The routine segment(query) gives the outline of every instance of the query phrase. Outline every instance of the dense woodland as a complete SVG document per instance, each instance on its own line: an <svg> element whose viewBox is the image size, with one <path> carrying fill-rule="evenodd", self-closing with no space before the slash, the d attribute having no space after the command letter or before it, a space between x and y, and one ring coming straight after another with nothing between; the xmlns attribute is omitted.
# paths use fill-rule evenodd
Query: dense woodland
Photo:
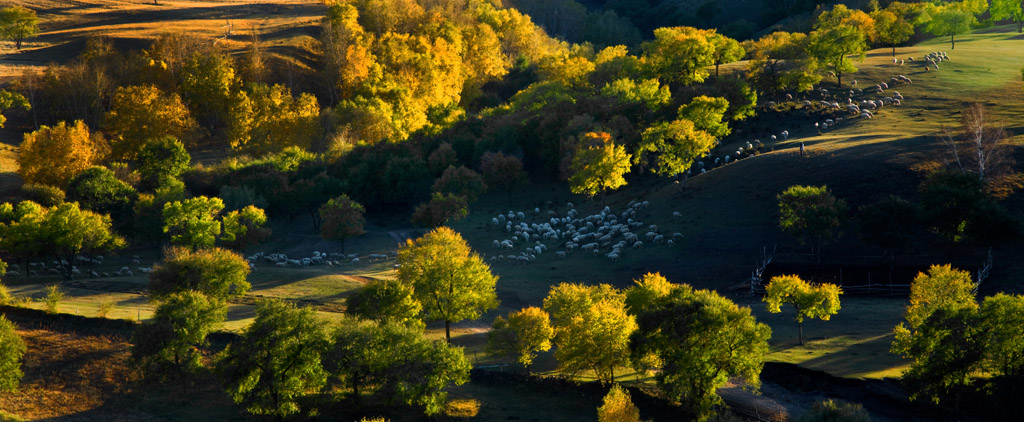
<svg viewBox="0 0 1024 422"><path fill-rule="evenodd" d="M1024 22L1024 4L1018 1L868 2L762 1L735 20L717 2L522 0L329 0L314 43L303 57L286 58L270 53L254 28L246 51L232 53L203 38L168 32L141 50L122 49L106 38L92 38L74 60L22 75L0 92L0 108L27 128L17 161L24 187L0 206L0 245L8 280L50 274L65 280L100 276L86 268L123 249L160 249L161 262L146 270L149 300L158 306L152 319L139 325L132 340L132 363L149 381L187 390L212 372L237 405L251 413L286 418L316 415L316 407L338 402L359 410L365 401L412 406L428 416L444 413L450 386L467 383L472 363L451 341L450 324L477 319L498 307L497 278L487 261L447 224L460 220L487 191L511 195L551 183L603 205L607 194L636 181L654 179L680 183L730 162L768 152L778 131L734 152L715 150L734 130L760 113L790 107L826 121L873 117L868 107L827 91L867 90L850 77L869 48L895 49L926 36L948 37L953 52L959 35L1002 21ZM724 295L648 273L627 288L554 282L542 303L496 317L487 336L487 353L514 363L528 375L538 353L553 350L560 372L567 377L585 372L609 386L624 367L652 377L660 396L677 406L680 417L703 421L729 412L716 391L731 380L757 389L772 330ZM929 173L914 199L891 196L853 209L824 186L796 185L777 193L779 227L808 247L814 258L846 232L891 258L924 243L975 254L1016 245L1024 229L1020 218L1001 204L994 188L1014 174L1008 135L987 122L983 104L966 105L960 127L947 128L943 140L955 159ZM905 322L894 328L892 351L911 361L902 383L913 398L959 409L961 397L985 390L989 403L1015 410L1024 372L1024 297L1003 293L979 297L983 275L937 264L913 280ZM218 354L206 339L227 317L227 304L250 292L249 276L267 257L252 248L271 237L271 221L306 220L324 239L340 241L340 253L317 255L304 265L348 261L344 243L363 235L366 219L415 223L427 233L399 247L394 277L371 282L348 297L343 322L324 325L311 309L268 298L256 303L255 321ZM791 276L751 280L771 312L794 309L803 344L803 319L828 319L840 311L841 287ZM0 317L0 391L17 389L24 348L8 319ZM18 45L39 31L35 12L16 5L0 12L0 32ZM640 420L627 391L615 386L598 412L601 421ZM828 401L805 420L863 420L868 416L858 405ZM581 219L570 210L559 224L614 226L611 210ZM425 325L444 322L445 342L426 339ZM47 297L55 311L62 291L54 284ZM18 304L1 284L0 305ZM925 57L937 71L946 53ZM647 206L631 201L627 212Z"/></svg>

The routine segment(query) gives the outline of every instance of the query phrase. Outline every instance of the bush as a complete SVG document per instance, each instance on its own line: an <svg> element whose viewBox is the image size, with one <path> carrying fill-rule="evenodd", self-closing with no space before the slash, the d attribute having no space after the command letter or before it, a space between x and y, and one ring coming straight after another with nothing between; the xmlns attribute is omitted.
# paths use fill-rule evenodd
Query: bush
<svg viewBox="0 0 1024 422"><path fill-rule="evenodd" d="M60 302L65 298L65 294L60 290L59 285L51 285L46 287L46 295L43 301L45 305L45 311L52 314L57 313L57 309Z"/></svg>
<svg viewBox="0 0 1024 422"><path fill-rule="evenodd" d="M0 283L0 306L8 305L14 303L13 297L10 294L6 286Z"/></svg>
<svg viewBox="0 0 1024 422"><path fill-rule="evenodd" d="M100 318L107 318L111 313L116 306L116 302L112 300L107 300L100 303L97 312L97 316Z"/></svg>
<svg viewBox="0 0 1024 422"><path fill-rule="evenodd" d="M799 422L869 422L871 419L867 411L860 404L831 399L828 399L817 402L812 405L812 409L796 420Z"/></svg>
<svg viewBox="0 0 1024 422"><path fill-rule="evenodd" d="M65 201L65 193L59 188L53 186L41 184L27 184L22 186L22 191L25 199L35 202L45 207L51 207L59 205Z"/></svg>

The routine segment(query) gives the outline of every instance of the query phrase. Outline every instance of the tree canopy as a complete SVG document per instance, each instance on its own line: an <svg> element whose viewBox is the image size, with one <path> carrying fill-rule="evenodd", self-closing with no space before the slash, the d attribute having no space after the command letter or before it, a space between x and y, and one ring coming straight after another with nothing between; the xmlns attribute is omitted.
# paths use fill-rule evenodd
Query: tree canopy
<svg viewBox="0 0 1024 422"><path fill-rule="evenodd" d="M781 312L781 306L787 303L793 306L796 313L794 317L799 329L799 343L803 344L802 325L804 318L816 318L827 321L840 310L840 297L842 290L838 285L827 283L813 285L795 275L773 276L766 288L766 294L763 299L769 312L776 313Z"/></svg>
<svg viewBox="0 0 1024 422"><path fill-rule="evenodd" d="M197 124L177 93L166 93L154 85L142 85L139 86L118 87L111 100L110 110L106 115L105 128L111 136L112 155L118 159L127 160L135 160L150 140L168 137L179 139L192 139ZM176 169L168 169L169 173Z"/></svg>
<svg viewBox="0 0 1024 422"><path fill-rule="evenodd" d="M560 369L570 373L577 373L584 370L593 370L597 378L603 383L610 383L614 381L615 367L629 364L629 336L637 328L634 316L627 314L622 293L608 285L588 286L577 284L562 283L552 287L544 301L544 308L551 315L554 331L555 356L559 363Z"/></svg>
<svg viewBox="0 0 1024 422"><path fill-rule="evenodd" d="M793 185L778 195L780 218L780 227L786 232L798 237L801 243L806 243L810 245L812 254L818 258L821 246L839 236L839 229L845 221L847 209L845 201L836 198L831 194L826 186L803 186Z"/></svg>
<svg viewBox="0 0 1024 422"><path fill-rule="evenodd" d="M554 330L551 325L549 315L541 309L536 307L528 307L518 311L510 312L506 318L498 316L492 325L492 330L488 332L488 353L501 357L511 357L524 366L528 376L530 373L530 367L538 352L543 352L551 349L551 340L554 335Z"/></svg>
<svg viewBox="0 0 1024 422"><path fill-rule="evenodd" d="M446 339L450 341L450 323L468 319L477 319L484 312L498 306L495 289L497 277L491 273L490 268L469 246L460 234L447 227L438 227L416 240L409 239L398 251L398 280L412 286L417 300L422 304L424 319L445 322Z"/></svg>
<svg viewBox="0 0 1024 422"><path fill-rule="evenodd" d="M365 222L364 213L364 207L344 194L330 200L319 208L319 212L321 219L320 234L325 239L339 240L342 244L341 249L343 254L345 240L351 237L359 236L365 233L363 226Z"/></svg>
<svg viewBox="0 0 1024 422"><path fill-rule="evenodd" d="M21 364L22 358L27 349L25 343L17 333L15 324L9 320L4 315L0 315L0 392L11 391L16 390L23 375L21 368Z"/></svg>
<svg viewBox="0 0 1024 422"><path fill-rule="evenodd" d="M0 9L0 33L6 38L10 39L15 42L16 48L20 50L25 39L34 35L39 32L38 23L38 18L35 11L21 6L11 6Z"/></svg>
<svg viewBox="0 0 1024 422"><path fill-rule="evenodd" d="M139 326L133 337L132 357L148 374L158 376L179 376L194 372L204 367L200 347L206 346L206 338L226 317L227 308L223 300L209 297L198 291L190 290L176 292L164 297L164 302L159 305L151 321Z"/></svg>
<svg viewBox="0 0 1024 422"><path fill-rule="evenodd" d="M33 132L25 134L21 147L21 153L18 158L19 173L28 183L40 183L64 188L74 176L97 163L104 158L105 144L98 136L91 135L88 127L81 121L77 121L70 125L62 121L53 127L43 126Z"/></svg>
<svg viewBox="0 0 1024 422"><path fill-rule="evenodd" d="M599 193L603 193L610 189L613 190L625 185L624 175L629 172L631 155L626 153L624 147L614 143L610 134L603 132L592 132L584 135L581 148L573 159L570 168L571 175L569 179L571 191L576 194L585 194L592 197Z"/></svg>
<svg viewBox="0 0 1024 422"><path fill-rule="evenodd" d="M149 289L151 296L157 299L164 299L176 293L190 291L198 291L212 298L220 300L242 296L250 289L250 284L247 280L250 270L249 266L243 257L234 252L219 248L204 249L196 251L181 247L170 247L164 251L165 258L154 266L149 275Z"/></svg>

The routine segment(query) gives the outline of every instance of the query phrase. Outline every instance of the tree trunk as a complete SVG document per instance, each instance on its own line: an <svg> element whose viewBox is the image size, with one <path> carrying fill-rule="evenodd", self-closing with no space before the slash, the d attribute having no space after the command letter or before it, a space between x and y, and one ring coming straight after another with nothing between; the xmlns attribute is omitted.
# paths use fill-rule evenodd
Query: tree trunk
<svg viewBox="0 0 1024 422"><path fill-rule="evenodd" d="M842 73L841 71L837 71L836 73L837 77L837 81L839 88L842 88L841 77Z"/></svg>
<svg viewBox="0 0 1024 422"><path fill-rule="evenodd" d="M802 330L802 321L798 321L798 341L801 346L805 343L803 341Z"/></svg>
<svg viewBox="0 0 1024 422"><path fill-rule="evenodd" d="M447 343L451 343L450 330L450 322L449 320L445 320L445 327L446 341Z"/></svg>
<svg viewBox="0 0 1024 422"><path fill-rule="evenodd" d="M954 49L955 51L955 38L954 40L955 35L951 35L951 49Z"/></svg>
<svg viewBox="0 0 1024 422"><path fill-rule="evenodd" d="M715 78L718 79L719 75L719 68L720 64L718 63L715 64L716 68Z"/></svg>
<svg viewBox="0 0 1024 422"><path fill-rule="evenodd" d="M894 43L892 46L892 56L894 57L896 56L895 52L895 48L896 46Z"/></svg>

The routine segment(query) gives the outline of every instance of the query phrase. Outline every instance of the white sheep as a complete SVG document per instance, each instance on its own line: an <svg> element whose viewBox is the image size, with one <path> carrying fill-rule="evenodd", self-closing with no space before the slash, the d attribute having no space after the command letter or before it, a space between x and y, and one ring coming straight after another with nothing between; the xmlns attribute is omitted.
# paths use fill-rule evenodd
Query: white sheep
<svg viewBox="0 0 1024 422"><path fill-rule="evenodd" d="M641 249L645 246L644 245L643 241L637 240L637 241L633 243L632 248L635 249Z"/></svg>

